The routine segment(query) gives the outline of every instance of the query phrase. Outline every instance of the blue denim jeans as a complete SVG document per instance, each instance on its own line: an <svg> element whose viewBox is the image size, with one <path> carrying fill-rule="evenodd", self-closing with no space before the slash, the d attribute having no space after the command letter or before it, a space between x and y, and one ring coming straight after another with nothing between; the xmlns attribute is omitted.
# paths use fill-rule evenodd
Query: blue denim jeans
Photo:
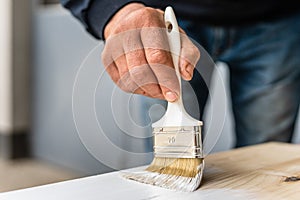
<svg viewBox="0 0 300 200"><path fill-rule="evenodd" d="M208 26L196 21L179 21L179 25L184 29L189 36L200 44L211 56L216 61L221 61L226 63L229 68L232 105L235 123L236 139L236 147L249 145L271 141L291 142L296 116L298 112L300 97L300 13L273 21L256 23L256 24L234 27ZM207 91L207 88L201 87L205 84L192 80L191 83L196 91ZM200 97L200 109L205 102ZM196 75L193 79L199 79ZM201 95L206 98L206 94ZM199 70L201 74L201 65Z"/></svg>

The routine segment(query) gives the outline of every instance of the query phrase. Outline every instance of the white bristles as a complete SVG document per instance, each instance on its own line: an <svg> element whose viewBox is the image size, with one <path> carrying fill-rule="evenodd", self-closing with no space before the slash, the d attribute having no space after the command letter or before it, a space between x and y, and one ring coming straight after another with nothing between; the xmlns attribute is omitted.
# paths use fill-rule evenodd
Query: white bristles
<svg viewBox="0 0 300 200"><path fill-rule="evenodd" d="M144 171L132 172L122 172L122 176L127 179L132 180L143 183L161 187L173 190L187 192L191 192L196 190L200 185L202 179L204 166L204 159L201 164L199 166L199 173L197 173L195 177L189 177L179 176L168 174L163 174L155 172Z"/></svg>

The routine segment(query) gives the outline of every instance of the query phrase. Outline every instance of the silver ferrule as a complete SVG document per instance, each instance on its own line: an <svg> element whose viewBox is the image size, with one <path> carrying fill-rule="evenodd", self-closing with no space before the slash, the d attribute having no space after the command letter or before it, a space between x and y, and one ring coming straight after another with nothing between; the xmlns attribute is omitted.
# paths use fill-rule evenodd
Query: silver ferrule
<svg viewBox="0 0 300 200"><path fill-rule="evenodd" d="M182 127L157 127L153 128L154 140L154 153L155 157L181 158L203 158L202 144L201 135L201 126L184 126Z"/></svg>

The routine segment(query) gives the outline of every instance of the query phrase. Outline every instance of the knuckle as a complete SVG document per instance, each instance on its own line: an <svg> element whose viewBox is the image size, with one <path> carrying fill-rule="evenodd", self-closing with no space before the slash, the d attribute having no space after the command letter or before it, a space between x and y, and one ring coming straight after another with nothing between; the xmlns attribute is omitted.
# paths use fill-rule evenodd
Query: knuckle
<svg viewBox="0 0 300 200"><path fill-rule="evenodd" d="M143 19L147 18L145 19L149 19L153 18L153 13L157 11L156 10L150 7L146 7L142 9L143 15L143 17L146 17Z"/></svg>
<svg viewBox="0 0 300 200"><path fill-rule="evenodd" d="M186 57L181 57L179 61L179 64L180 70L184 70L188 65L189 63L189 59L188 61Z"/></svg>
<svg viewBox="0 0 300 200"><path fill-rule="evenodd" d="M114 76L110 76L114 83L117 84L119 81L118 77Z"/></svg>
<svg viewBox="0 0 300 200"><path fill-rule="evenodd" d="M108 53L106 49L105 48L101 54L101 60L104 66L107 67L112 63L112 60Z"/></svg>
<svg viewBox="0 0 300 200"><path fill-rule="evenodd" d="M147 81L148 78L149 80L149 75L148 70L145 69L140 67L135 67L130 70L130 74L134 81L139 84L146 84L151 82Z"/></svg>
<svg viewBox="0 0 300 200"><path fill-rule="evenodd" d="M122 78L127 78L129 76L129 72L127 67L118 67L117 65L119 73Z"/></svg>
<svg viewBox="0 0 300 200"><path fill-rule="evenodd" d="M122 89L125 92L129 93L133 93L137 88L133 85L131 80L127 78L123 78L119 80L117 84L121 90Z"/></svg>
<svg viewBox="0 0 300 200"><path fill-rule="evenodd" d="M149 63L166 63L168 60L168 56L166 52L162 50L156 49L152 50L151 50L148 52L147 59Z"/></svg>
<svg viewBox="0 0 300 200"><path fill-rule="evenodd" d="M176 80L170 79L162 79L164 80L160 80L159 85L168 89L172 89L171 90L175 89L177 84L176 85Z"/></svg>
<svg viewBox="0 0 300 200"><path fill-rule="evenodd" d="M197 61L200 57L200 52L198 48L194 45L193 45L191 49L192 50L192 54L196 57L194 58L197 58Z"/></svg>
<svg viewBox="0 0 300 200"><path fill-rule="evenodd" d="M123 91L127 93L128 93L132 92L126 87L120 83L117 84L119 88Z"/></svg>
<svg viewBox="0 0 300 200"><path fill-rule="evenodd" d="M152 97L156 98L162 96L162 92L161 91L157 85L155 85L150 88L150 93Z"/></svg>
<svg viewBox="0 0 300 200"><path fill-rule="evenodd" d="M108 73L113 82L117 84L119 81L119 76L117 74L110 72L112 71L107 70Z"/></svg>
<svg viewBox="0 0 300 200"><path fill-rule="evenodd" d="M133 93L142 95L147 96L147 93L141 89L139 88L137 89L133 92Z"/></svg>
<svg viewBox="0 0 300 200"><path fill-rule="evenodd" d="M154 9L150 7L145 7L140 9L139 9L135 11L131 14L130 14L123 19L125 20L132 21L136 21L137 19L141 19L141 16L143 20L142 20L144 23L152 20L155 9Z"/></svg>
<svg viewBox="0 0 300 200"><path fill-rule="evenodd" d="M187 62L188 63L184 63L186 64L191 63L189 64L195 65L200 58L200 52L198 48L194 45L190 45L192 46L189 46L189 48L186 48L182 50L182 53L181 58Z"/></svg>

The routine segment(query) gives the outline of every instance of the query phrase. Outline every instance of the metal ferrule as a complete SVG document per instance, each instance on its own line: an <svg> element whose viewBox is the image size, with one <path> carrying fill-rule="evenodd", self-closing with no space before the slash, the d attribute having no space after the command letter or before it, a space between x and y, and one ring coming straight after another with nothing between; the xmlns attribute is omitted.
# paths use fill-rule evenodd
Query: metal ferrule
<svg viewBox="0 0 300 200"><path fill-rule="evenodd" d="M202 146L201 133L201 126L187 126L185 127L159 127L153 128L154 140L154 153L155 157L181 158L203 158Z"/></svg>

